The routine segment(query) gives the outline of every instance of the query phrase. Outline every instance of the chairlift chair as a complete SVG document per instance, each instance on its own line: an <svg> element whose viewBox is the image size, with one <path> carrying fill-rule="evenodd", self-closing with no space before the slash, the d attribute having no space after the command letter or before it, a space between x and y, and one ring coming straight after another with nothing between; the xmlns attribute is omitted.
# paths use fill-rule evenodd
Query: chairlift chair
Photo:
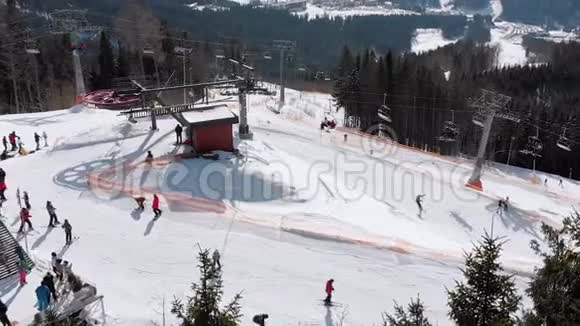
<svg viewBox="0 0 580 326"><path fill-rule="evenodd" d="M566 132L566 128L564 128L564 129L556 144L557 146L558 147L562 149L567 151L571 151L571 141L565 136Z"/></svg>
<svg viewBox="0 0 580 326"><path fill-rule="evenodd" d="M387 122L392 122L391 115L391 110L388 106L384 105L381 105L378 110L378 114L377 112L379 118Z"/></svg>
<svg viewBox="0 0 580 326"><path fill-rule="evenodd" d="M479 112L479 111L473 114L472 121L475 125L482 127L484 127L485 121L485 117L482 112Z"/></svg>
<svg viewBox="0 0 580 326"><path fill-rule="evenodd" d="M520 150L521 153L532 156L536 157L540 157L542 155L540 154L543 149L543 144L539 137L535 136L528 136L528 141L526 145L526 149Z"/></svg>

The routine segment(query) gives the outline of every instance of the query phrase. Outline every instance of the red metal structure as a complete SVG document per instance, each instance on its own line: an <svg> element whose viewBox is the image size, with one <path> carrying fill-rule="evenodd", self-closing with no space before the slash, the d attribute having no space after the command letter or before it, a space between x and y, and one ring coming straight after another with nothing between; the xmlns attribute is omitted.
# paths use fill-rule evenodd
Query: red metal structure
<svg viewBox="0 0 580 326"><path fill-rule="evenodd" d="M82 98L82 102L87 104L94 105L99 108L104 109L120 110L139 105L140 101L140 97L137 93L140 91L129 92L125 91L105 90L100 90L92 92L85 94Z"/></svg>

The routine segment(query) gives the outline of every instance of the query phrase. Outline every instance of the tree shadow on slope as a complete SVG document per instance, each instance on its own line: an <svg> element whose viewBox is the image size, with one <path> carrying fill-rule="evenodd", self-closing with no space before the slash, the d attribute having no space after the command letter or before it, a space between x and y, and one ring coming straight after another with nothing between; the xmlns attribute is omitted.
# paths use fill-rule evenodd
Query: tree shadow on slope
<svg viewBox="0 0 580 326"><path fill-rule="evenodd" d="M47 228L44 234L43 234L38 238L35 241L32 245L31 248L33 250L40 246L46 239L49 234L53 231L54 227L47 227Z"/></svg>
<svg viewBox="0 0 580 326"><path fill-rule="evenodd" d="M451 211L450 210L449 215L456 220L456 222L470 233L473 231L473 227L459 215L461 214L455 211Z"/></svg>
<svg viewBox="0 0 580 326"><path fill-rule="evenodd" d="M512 206L506 211L501 210L501 211L497 209L497 204L493 202L486 206L486 209L490 212L500 217L498 218L506 228L510 229L514 232L522 231L539 240L543 238L538 234L536 227L537 221L531 220L525 212Z"/></svg>
<svg viewBox="0 0 580 326"><path fill-rule="evenodd" d="M136 150L122 157L115 159L101 159L88 162L84 162L72 167L67 168L56 174L53 178L53 182L57 185L79 191L85 191L89 189L88 179L89 175L98 171L105 170L114 167L115 165L122 166L126 164L134 164L136 160L141 158L144 159L144 154L154 146L161 142L164 138L173 133L173 130L162 135L154 142L149 144L155 133L154 131L147 133L147 136ZM118 145L118 139L113 139L114 142ZM127 130L120 129L121 134Z"/></svg>

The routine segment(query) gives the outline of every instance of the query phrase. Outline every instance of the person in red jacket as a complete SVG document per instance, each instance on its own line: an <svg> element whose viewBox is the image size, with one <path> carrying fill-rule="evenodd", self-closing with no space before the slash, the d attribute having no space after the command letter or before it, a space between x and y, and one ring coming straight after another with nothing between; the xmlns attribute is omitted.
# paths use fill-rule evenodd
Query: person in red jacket
<svg viewBox="0 0 580 326"><path fill-rule="evenodd" d="M9 134L9 141L11 145L11 151L16 151L16 135L14 131L13 132Z"/></svg>
<svg viewBox="0 0 580 326"><path fill-rule="evenodd" d="M155 215L155 218L157 218L161 215L162 211L159 208L159 199L157 195L155 193L153 196L152 208Z"/></svg>
<svg viewBox="0 0 580 326"><path fill-rule="evenodd" d="M326 291L327 296L324 301L325 303L325 304L329 305L333 302L331 302L332 297L332 293L334 290L333 284L334 280L333 279L329 279L326 284L325 293Z"/></svg>
<svg viewBox="0 0 580 326"><path fill-rule="evenodd" d="M30 220L31 215L30 214L28 209L24 207L23 207L20 212L21 224L18 232L21 233L23 232L24 226L26 224L28 224L29 228L29 230L33 230L33 227Z"/></svg>

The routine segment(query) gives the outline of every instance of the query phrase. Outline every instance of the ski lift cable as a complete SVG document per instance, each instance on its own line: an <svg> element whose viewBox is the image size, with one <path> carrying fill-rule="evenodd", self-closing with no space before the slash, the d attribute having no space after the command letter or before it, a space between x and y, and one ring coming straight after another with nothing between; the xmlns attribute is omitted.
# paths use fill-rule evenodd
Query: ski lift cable
<svg viewBox="0 0 580 326"><path fill-rule="evenodd" d="M524 120L522 120L522 122L537 129L538 130L548 134L550 134L554 136L560 137L560 134L558 134L552 131L542 128L537 125L530 123ZM569 141L577 145L580 145L580 142L572 139L569 139Z"/></svg>

